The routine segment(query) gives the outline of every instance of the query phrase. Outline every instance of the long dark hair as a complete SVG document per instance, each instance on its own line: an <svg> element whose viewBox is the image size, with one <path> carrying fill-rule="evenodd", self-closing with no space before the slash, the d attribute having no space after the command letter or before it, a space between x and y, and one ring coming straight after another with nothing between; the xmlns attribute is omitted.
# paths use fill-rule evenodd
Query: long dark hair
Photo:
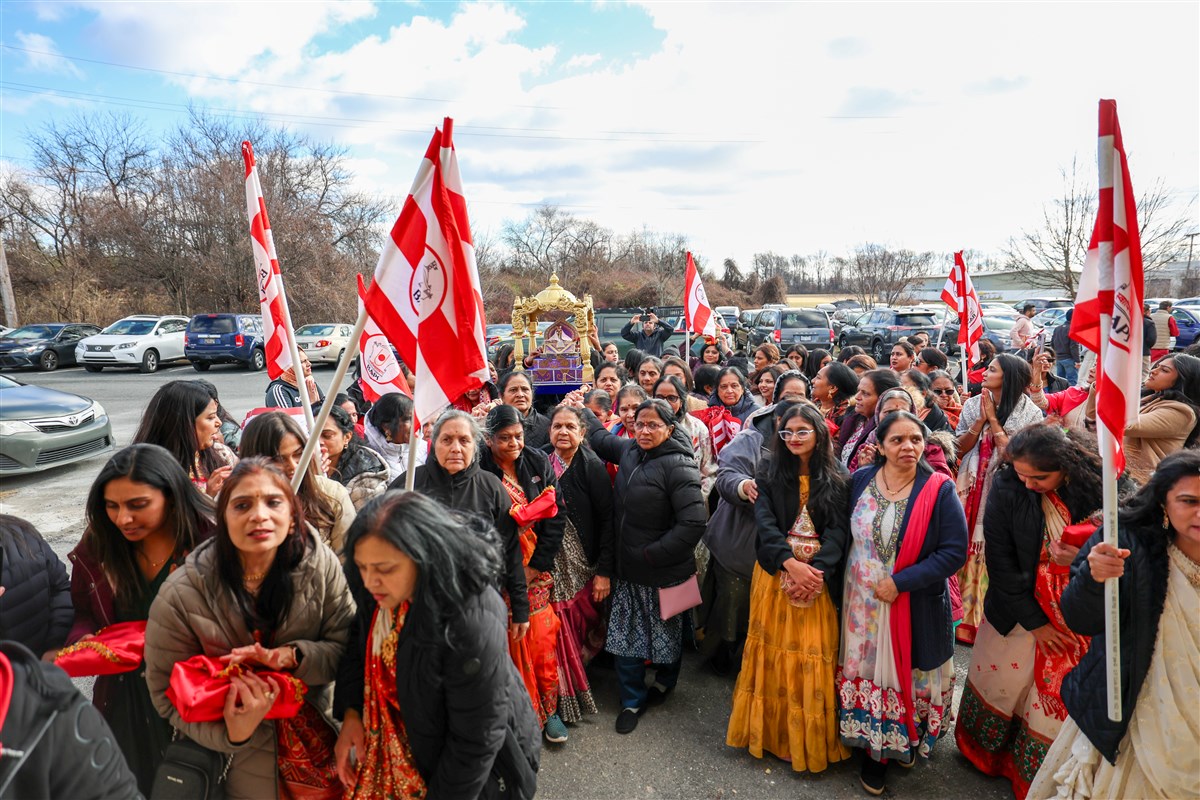
<svg viewBox="0 0 1200 800"><path fill-rule="evenodd" d="M824 359L830 357L830 353L826 350L818 348L808 353L804 361L803 370L807 378L811 381L821 369Z"/></svg>
<svg viewBox="0 0 1200 800"><path fill-rule="evenodd" d="M1200 359L1183 353L1176 353L1160 359L1160 363L1169 359L1173 362L1177 375L1176 381L1171 388L1150 394L1149 396L1183 403L1191 408L1195 415L1195 423L1184 444L1185 448L1191 448L1200 435Z"/></svg>
<svg viewBox="0 0 1200 800"><path fill-rule="evenodd" d="M862 442L866 442L866 436L876 426L874 411L869 415L861 415L856 409L851 408L844 419L839 432L837 445L839 452L845 447L852 437L860 437ZM895 372L887 368L871 370L863 374L859 380L869 380L878 400L887 390L899 388L899 379ZM865 420L865 428L859 429L857 424L860 419Z"/></svg>
<svg viewBox="0 0 1200 800"><path fill-rule="evenodd" d="M683 380L686 391L690 394L694 389L694 380L691 368L684 359L676 356L666 356L662 359L663 365L663 375L668 366L676 366L683 374Z"/></svg>
<svg viewBox="0 0 1200 800"><path fill-rule="evenodd" d="M1168 455L1157 466L1145 485L1123 504L1119 511L1120 524L1126 527L1146 545L1157 551L1165 552L1167 543L1175 540L1176 533L1173 529L1163 530L1164 509L1168 493L1182 478L1200 475L1200 451L1185 449Z"/></svg>
<svg viewBox="0 0 1200 800"><path fill-rule="evenodd" d="M175 544L171 560L177 560L210 535L214 525L214 509L211 501L193 485L183 468L169 451L154 444L133 444L119 451L106 463L92 484L87 497L85 510L87 525L81 542L95 557L102 567L119 604L129 606L139 601L144 583L136 562L134 545L128 541L108 516L104 490L111 481L120 478L147 485L161 492L166 500L166 509Z"/></svg>
<svg viewBox="0 0 1200 800"><path fill-rule="evenodd" d="M852 368L841 362L833 362L825 367L826 380L836 388L838 394L832 399L835 405L851 400L857 392L859 378Z"/></svg>
<svg viewBox="0 0 1200 800"><path fill-rule="evenodd" d="M296 591L290 574L300 563L310 546L310 536L305 526L305 517L300 499L292 492L289 481L272 460L255 456L243 458L233 469L218 497L216 530L214 534L218 577L225 588L233 594L249 631L261 633L263 646L270 646L273 634L278 630L291 608ZM245 577L238 551L229 534L226 517L230 499L242 481L257 475L269 477L291 502L292 525L288 535L277 549L275 559L260 585L257 595L252 595L244 586Z"/></svg>
<svg viewBox="0 0 1200 800"><path fill-rule="evenodd" d="M1000 368L1002 372L1002 383L999 400L996 404L996 414L1001 426L1005 425L1010 415L1024 396L1031 380L1031 369L1029 364L1015 355L1004 353L995 356L994 361Z"/></svg>
<svg viewBox="0 0 1200 800"><path fill-rule="evenodd" d="M1019 459L1032 465L1035 469L1048 472L1062 471L1066 480L1057 493L1065 498L1076 498L1092 507L1072 510L1087 513L1099 506L1102 493L1102 465L1095 437L1088 434L1051 423L1043 423L1028 427L1014 434L1007 446L1005 468L1011 468L1011 462Z"/></svg>
<svg viewBox="0 0 1200 800"><path fill-rule="evenodd" d="M158 445L166 449L187 472L193 470L198 456L201 468L205 477L222 464L212 447L201 450L196 435L196 420L214 399L205 387L193 380L175 380L162 385L149 401L133 439L133 443Z"/></svg>
<svg viewBox="0 0 1200 800"><path fill-rule="evenodd" d="M411 422L413 414L413 401L408 396L398 392L389 392L378 399L372 406L367 415L367 420L382 434L390 441L397 437L399 426L406 422Z"/></svg>
<svg viewBox="0 0 1200 800"><path fill-rule="evenodd" d="M276 411L257 416L248 423L243 432L240 447L241 457L261 457L273 461L279 454L279 449L284 437L289 434L295 437L303 449L307 441L307 436L297 422L288 414ZM336 511L318 484L318 459L315 453L304 473L297 493L306 518L317 530L330 531L337 520Z"/></svg>
<svg viewBox="0 0 1200 800"><path fill-rule="evenodd" d="M624 367L627 375L636 380L636 378L639 366L646 356L644 352L637 348L631 348L626 354L624 361Z"/></svg>
<svg viewBox="0 0 1200 800"><path fill-rule="evenodd" d="M214 384L207 380L203 379L193 379L194 382L204 387L209 394L212 400L218 403L217 412L219 417L223 423L232 423L237 424L236 420L221 403L217 388Z"/></svg>
<svg viewBox="0 0 1200 800"><path fill-rule="evenodd" d="M355 558L356 547L364 538L375 536L401 551L416 564L417 580L410 606L411 619L431 620L432 624L415 626L416 635L437 636L453 647L451 621L463 613L468 599L498 584L503 568L499 539L493 528L477 516L452 510L417 492L390 491L369 501L361 510L348 531L345 546L345 572L349 585L361 604L369 602Z"/></svg>
<svg viewBox="0 0 1200 800"><path fill-rule="evenodd" d="M809 460L809 505L820 510L822 516L827 520L835 519L844 512L847 488L847 479L835 457L828 427L821 412L810 403L791 403L778 418L776 430L782 430L791 419L800 417L810 424L815 432L816 442ZM768 475L772 485L782 492L797 491L800 462L779 436L775 434L770 445L771 459Z"/></svg>

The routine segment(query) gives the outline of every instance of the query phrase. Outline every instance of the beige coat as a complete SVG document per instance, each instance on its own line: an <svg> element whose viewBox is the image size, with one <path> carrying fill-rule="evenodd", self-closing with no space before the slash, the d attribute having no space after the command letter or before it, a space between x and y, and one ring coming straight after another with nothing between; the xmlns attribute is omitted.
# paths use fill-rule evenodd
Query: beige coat
<svg viewBox="0 0 1200 800"><path fill-rule="evenodd" d="M1123 445L1128 469L1131 476L1140 483L1145 483L1160 461L1168 455L1182 449L1197 420L1195 412L1187 405L1177 400L1161 399L1144 399L1136 422L1126 427ZM1096 392L1093 388L1086 405L1086 418L1095 421Z"/></svg>
<svg viewBox="0 0 1200 800"><path fill-rule="evenodd" d="M237 647L255 643L231 594L219 581L215 567L215 540L201 543L163 585L151 608L146 634L146 681L157 711L176 728L201 745L233 756L225 787L228 800L278 798L274 721L264 721L246 744L235 746L230 743L224 721L186 724L165 695L173 664L199 654L217 658ZM292 574L295 593L292 608L274 639L273 646L296 645L302 657L294 675L310 687L305 700L318 709L328 709L331 686L348 640L355 606L336 555L324 544L312 538L310 551Z"/></svg>
<svg viewBox="0 0 1200 800"><path fill-rule="evenodd" d="M357 512L347 488L336 481L324 476L316 476L317 485L326 498L333 510L335 519L332 529L319 529L321 537L340 557L343 551L346 534L354 520Z"/></svg>

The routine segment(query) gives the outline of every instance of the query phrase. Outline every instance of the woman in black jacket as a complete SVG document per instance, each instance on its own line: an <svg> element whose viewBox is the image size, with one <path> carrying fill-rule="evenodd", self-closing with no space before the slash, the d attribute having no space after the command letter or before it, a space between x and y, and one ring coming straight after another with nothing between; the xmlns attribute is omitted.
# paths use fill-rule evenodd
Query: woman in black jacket
<svg viewBox="0 0 1200 800"><path fill-rule="evenodd" d="M984 600L984 619L976 637L955 733L960 751L984 774L1008 777L1016 797L1022 798L1067 715L1059 693L1063 678L1077 664L1088 646L1088 638L1074 634L1064 622L1059 600L1069 580L1069 567L1078 552L1078 540L1072 546L1066 527L1090 521L1101 499L1101 463L1094 438L1056 425L1034 425L1015 434L1006 449L1006 463L997 468L984 518L985 556L991 583Z"/></svg>
<svg viewBox="0 0 1200 800"><path fill-rule="evenodd" d="M509 512L512 504L500 481L493 475L480 469L479 458L484 447L483 433L476 419L469 414L458 410L448 410L439 417L432 430L432 458L415 470L413 489L436 500L449 509L469 512L480 516L496 528L504 550L505 566L501 584L508 594L511 611L510 634L517 639L523 638L529 627L529 603L520 544L515 523ZM388 488L405 489L405 475L401 475Z"/></svg>
<svg viewBox="0 0 1200 800"><path fill-rule="evenodd" d="M534 795L540 755L538 724L523 683L507 653L505 604L493 589L504 568L497 537L476 517L450 512L420 494L390 492L366 504L350 531L346 542L346 572L357 601L357 614L336 684L334 711L344 722L336 747L339 776L354 798L529 798Z"/></svg>
<svg viewBox="0 0 1200 800"><path fill-rule="evenodd" d="M534 394L531 379L526 371L513 371L501 376L498 386L500 393L500 402L505 405L513 406L521 413L525 430L525 444L532 448L542 448L548 441L549 422L546 417L537 411L533 404Z"/></svg>
<svg viewBox="0 0 1200 800"><path fill-rule="evenodd" d="M549 463L558 481L558 503L567 513L562 542L552 570L551 605L560 622L556 651L559 679L558 717L565 722L579 722L584 714L597 712L584 666L603 648L605 628L601 604L609 596L614 569L613 496L611 482L604 464L582 441L586 427L581 409L564 405L555 409L550 416Z"/></svg>
<svg viewBox="0 0 1200 800"><path fill-rule="evenodd" d="M1060 602L1066 622L1077 634L1093 637L1090 649L1063 683L1062 697L1070 716L1047 754L1029 790L1028 798L1073 797L1116 797L1161 798L1194 797L1197 789L1198 755L1196 732L1200 729L1200 529L1200 451L1184 450L1164 458L1145 487L1120 512L1117 548L1103 541L1103 531L1096 532L1073 563L1071 580ZM1112 722L1107 716L1104 580L1118 578L1120 621L1121 722Z"/></svg>
<svg viewBox="0 0 1200 800"><path fill-rule="evenodd" d="M726 741L731 747L749 747L752 755L761 758L764 751L790 762L793 770L818 772L850 755L839 739L834 679L838 652L838 577L847 546L845 516L848 494L848 473L833 455L830 433L819 408L800 402L785 409L768 444L772 456L760 462L755 479L745 489L757 495L753 505L757 525L758 559L751 581L749 631L734 696Z"/></svg>
<svg viewBox="0 0 1200 800"><path fill-rule="evenodd" d="M567 740L567 730L557 715L559 690L556 645L559 623L549 603L553 583L550 572L562 541L566 513L556 497L553 507L546 510L547 516L535 522L519 525L518 532L528 593L530 627L527 636L510 641L510 652L527 687L532 703L549 741L559 743ZM513 406L500 405L492 409L485 419L485 435L488 446L482 451L481 467L499 479L515 510L535 502L547 491L557 492L556 481L546 456L538 450L526 448L521 414Z"/></svg>
<svg viewBox="0 0 1200 800"><path fill-rule="evenodd" d="M635 414L635 439L625 439L608 432L590 412L585 412L589 443L600 457L619 465L615 483L616 577L613 583L612 604L606 648L614 656L622 708L616 722L617 733L629 733L636 727L639 715L648 705L663 701L677 682L682 656L683 613L677 613L664 620L661 615L660 590L695 581L694 549L704 532L707 515L700 489L699 476L688 435L677 426L674 414L666 401L644 400ZM657 666L654 686L648 691L644 682L647 660Z"/></svg>
<svg viewBox="0 0 1200 800"><path fill-rule="evenodd" d="M14 516L0 513L0 585L4 590L0 597L0 640L18 641L39 656L53 653L64 645L74 620L74 611L71 598L71 583L65 567L54 551L31 523Z"/></svg>

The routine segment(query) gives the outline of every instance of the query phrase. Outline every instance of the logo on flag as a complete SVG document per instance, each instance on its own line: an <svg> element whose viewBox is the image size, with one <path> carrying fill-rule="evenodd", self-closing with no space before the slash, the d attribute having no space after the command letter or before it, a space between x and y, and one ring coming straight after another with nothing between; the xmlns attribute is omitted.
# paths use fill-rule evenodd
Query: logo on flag
<svg viewBox="0 0 1200 800"><path fill-rule="evenodd" d="M983 335L982 310L974 287L966 267L962 251L956 251L954 255L954 265L941 294L941 299L958 314L960 322L957 341L969 355L968 365L979 362L980 354L978 343Z"/></svg>
<svg viewBox="0 0 1200 800"><path fill-rule="evenodd" d="M244 140L242 147L245 169L245 190L257 284L259 290L261 314L264 331L264 346L268 376L273 380L292 367L288 343L291 329L291 320L277 257L251 143Z"/></svg>
<svg viewBox="0 0 1200 800"><path fill-rule="evenodd" d="M691 253L687 251L686 258L685 303L685 315L689 331L711 337L715 337L717 332L713 312Z"/></svg>
<svg viewBox="0 0 1200 800"><path fill-rule="evenodd" d="M414 413L419 426L469 390L479 388L490 377L487 367L483 302L463 189L452 139L453 121L446 117L443 128L435 131L399 217L381 251L372 284L362 297L370 317L415 373Z"/></svg>
<svg viewBox="0 0 1200 800"><path fill-rule="evenodd" d="M402 393L411 397L412 393L404 374L392 348L391 344L368 313L367 318L359 344L359 381L365 399L373 403L387 393ZM358 278L359 305L361 312L366 291L361 275Z"/></svg>
<svg viewBox="0 0 1200 800"><path fill-rule="evenodd" d="M1118 474L1125 469L1123 438L1126 425L1136 421L1140 406L1143 305L1143 268L1135 201L1114 100L1099 101L1099 210L1081 276L1070 331L1071 338L1098 354L1096 383L1099 446L1111 454Z"/></svg>

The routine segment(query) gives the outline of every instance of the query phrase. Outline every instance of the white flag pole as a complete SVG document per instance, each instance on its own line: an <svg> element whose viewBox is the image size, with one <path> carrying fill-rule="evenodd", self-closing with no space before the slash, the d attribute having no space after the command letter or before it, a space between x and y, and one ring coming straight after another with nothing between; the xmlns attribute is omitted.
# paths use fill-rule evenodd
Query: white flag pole
<svg viewBox="0 0 1200 800"><path fill-rule="evenodd" d="M341 355L337 364L328 395L315 420L311 419L311 405L307 398L307 387L301 389L302 396L305 400L305 409L309 418L309 435L292 480L292 488L294 492L298 490L303 477L319 444L321 432L329 416L333 405L332 398L336 395L347 375L350 361L358 351L357 347L367 322L367 313L364 306L360 311L350 337L350 342L355 343L353 354L348 347ZM293 351L293 363L298 365L298 356L296 355L294 337L290 341ZM288 324L290 329L290 317Z"/></svg>
<svg viewBox="0 0 1200 800"><path fill-rule="evenodd" d="M1107 713L1112 722L1122 721L1121 689L1119 578L1110 578L1104 582L1104 595L1106 650L1105 654ZM1115 452L1111 433L1102 421L1097 427L1097 438L1102 457L1102 483L1104 541L1114 547L1118 547L1117 522L1117 476L1114 462ZM1100 351L1097 355L1098 364L1105 365L1107 349L1112 346L1108 333L1112 328L1112 315L1101 312L1100 317Z"/></svg>

